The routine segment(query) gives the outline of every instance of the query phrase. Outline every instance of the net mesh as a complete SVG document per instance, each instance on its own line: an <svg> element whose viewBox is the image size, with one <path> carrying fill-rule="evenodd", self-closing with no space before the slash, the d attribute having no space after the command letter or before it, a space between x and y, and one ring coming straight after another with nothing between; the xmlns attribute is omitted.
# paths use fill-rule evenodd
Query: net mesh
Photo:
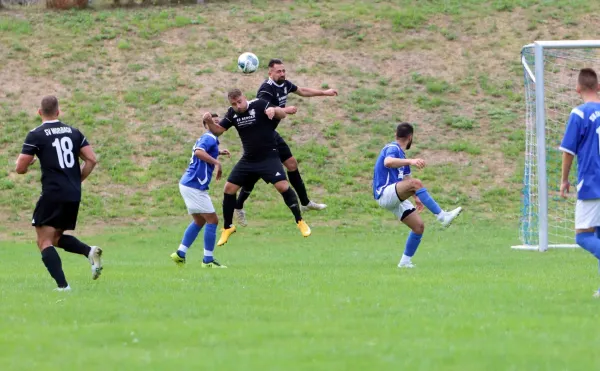
<svg viewBox="0 0 600 371"><path fill-rule="evenodd" d="M574 245L574 229L575 191L577 168L576 160L570 173L571 195L568 199L561 198L559 193L560 187L562 152L558 150L570 112L582 102L575 90L578 73L581 68L600 66L600 48L585 48L581 49L544 49L545 132L546 140L545 144L548 200L548 245ZM522 52L524 68L526 112L526 141L520 229L520 237L523 245L538 245L538 195L536 124L536 114L535 93L536 87L534 75L535 68L534 47L525 47Z"/></svg>

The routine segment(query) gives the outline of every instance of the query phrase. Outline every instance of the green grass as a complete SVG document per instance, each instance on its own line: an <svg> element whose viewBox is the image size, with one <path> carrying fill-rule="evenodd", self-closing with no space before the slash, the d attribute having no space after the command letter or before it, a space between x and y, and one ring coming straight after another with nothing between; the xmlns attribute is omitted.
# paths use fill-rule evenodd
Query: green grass
<svg viewBox="0 0 600 371"><path fill-rule="evenodd" d="M524 147L522 73L518 58L522 45L537 39L595 38L598 21L589 17L594 2L579 0L476 0L367 2L354 0L281 2L254 0L209 2L203 6L165 6L112 9L102 0L86 11L44 12L34 9L4 10L0 14L0 66L6 92L1 99L0 174L0 315L0 368L11 370L123 369L324 370L410 369L429 370L592 370L599 366L594 356L596 304L589 297L597 282L594 260L581 251L552 251L545 254L514 252L508 246L519 243L517 234ZM292 148L311 198L329 205L325 212L305 215L315 235L301 240L279 195L260 181L246 206L252 225L239 231L217 255L230 269L206 272L200 269L201 236L190 252L189 267L178 271L168 259L188 222L176 184L188 162L194 141L202 132L199 123L203 110L225 113L227 88L240 87L251 99L267 73L266 62L274 56L285 59L289 79L302 86L338 89L339 97L305 99L291 95L288 103L300 110L277 128ZM13 173L14 160L28 131L40 123L36 111L39 94L59 93L63 120L81 129L99 154L100 164L85 184L80 219L86 241L106 248L106 270L100 281L91 282L85 259L62 253L64 267L75 291L66 296L51 292L52 283L39 258L28 221L39 192L39 163L24 177ZM408 230L392 220L371 198L372 163L400 120L416 123L415 143L408 155L424 156L429 167L414 171L443 207L465 206L465 213L449 231L442 231L426 212L427 230L412 271L399 271L396 267ZM240 75L235 59L243 51L255 51L262 64L254 75ZM222 163L227 175L242 151L237 134L227 133L219 139L234 155ZM211 185L211 196L219 211L223 181Z"/></svg>
<svg viewBox="0 0 600 371"><path fill-rule="evenodd" d="M518 238L510 225L479 221L467 212L449 230L442 230L427 216L429 223L421 246L414 260L418 267L409 271L396 268L408 229L391 221L391 216L361 225L313 226L313 236L302 240L292 222L271 228L251 226L240 230L224 248L217 248L217 254L228 270L200 270L201 238L189 252L187 267L178 270L167 256L176 248L188 218L162 225L113 229L83 240L105 247L105 269L99 281L91 281L86 259L60 252L72 293L56 293L33 243L0 243L2 289L0 359L4 370L124 369L149 370L205 368L227 370L251 369L280 370L395 370L402 368L421 370L596 369L600 364L594 353L596 303L590 296L597 283L594 260L581 250L538 253L513 251L508 246Z"/></svg>

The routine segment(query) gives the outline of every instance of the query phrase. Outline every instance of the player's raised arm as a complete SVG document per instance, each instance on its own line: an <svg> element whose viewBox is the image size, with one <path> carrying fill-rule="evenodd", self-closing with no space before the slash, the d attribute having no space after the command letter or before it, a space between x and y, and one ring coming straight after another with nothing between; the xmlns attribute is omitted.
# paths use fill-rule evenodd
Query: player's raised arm
<svg viewBox="0 0 600 371"><path fill-rule="evenodd" d="M209 130L215 134L216 135L220 135L224 133L227 129L227 128L222 126L222 124L224 124L229 120L227 116L227 115L220 121L220 125L218 125L214 122L212 114L210 112L206 112L203 116L203 122L208 126Z"/></svg>
<svg viewBox="0 0 600 371"><path fill-rule="evenodd" d="M402 158L386 157L384 160L384 166L388 168L399 168L405 166L415 166L420 169L424 168L426 164L423 159L408 159Z"/></svg>
<svg viewBox="0 0 600 371"><path fill-rule="evenodd" d="M274 120L272 119L280 120L284 119L287 115L284 109L280 107L268 107L265 111L266 114L269 119Z"/></svg>
<svg viewBox="0 0 600 371"><path fill-rule="evenodd" d="M297 90L293 91L293 93L303 97L327 96L337 96L338 94L337 90L333 89L322 90L305 87L298 87Z"/></svg>

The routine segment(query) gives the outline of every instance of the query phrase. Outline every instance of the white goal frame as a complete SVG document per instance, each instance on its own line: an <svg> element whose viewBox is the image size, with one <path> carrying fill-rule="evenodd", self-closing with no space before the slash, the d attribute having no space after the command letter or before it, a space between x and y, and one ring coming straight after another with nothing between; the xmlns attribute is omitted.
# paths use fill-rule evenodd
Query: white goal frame
<svg viewBox="0 0 600 371"><path fill-rule="evenodd" d="M571 40L567 41L536 41L531 44L526 45L522 48L534 48L534 71L532 72L524 55L521 59L524 70L535 85L535 114L537 170L538 210L538 245L519 245L513 246L510 248L521 250L530 250L545 251L549 248L573 248L578 246L575 244L563 244L549 245L548 240L548 192L546 158L546 122L544 80L544 49L569 49L592 48L600 48L600 40Z"/></svg>

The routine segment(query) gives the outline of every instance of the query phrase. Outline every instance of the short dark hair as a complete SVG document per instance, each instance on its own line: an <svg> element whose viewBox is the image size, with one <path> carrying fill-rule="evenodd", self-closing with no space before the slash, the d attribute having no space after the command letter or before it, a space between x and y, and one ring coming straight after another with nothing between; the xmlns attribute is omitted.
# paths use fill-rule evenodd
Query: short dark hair
<svg viewBox="0 0 600 371"><path fill-rule="evenodd" d="M52 116L57 114L58 112L58 99L54 96L46 96L42 99L41 103L41 107L40 108L43 115L48 116Z"/></svg>
<svg viewBox="0 0 600 371"><path fill-rule="evenodd" d="M598 78L596 72L591 68L584 68L580 70L578 78L578 83L582 89L583 88L589 91L598 91Z"/></svg>
<svg viewBox="0 0 600 371"><path fill-rule="evenodd" d="M281 59L275 58L269 61L268 67L271 68L275 66L273 65L279 64L283 64L283 61Z"/></svg>
<svg viewBox="0 0 600 371"><path fill-rule="evenodd" d="M409 123L403 122L398 125L396 129L396 137L399 138L406 138L414 133L414 129L412 125Z"/></svg>
<svg viewBox="0 0 600 371"><path fill-rule="evenodd" d="M231 90L228 93L228 99L235 99L243 95L242 91L240 89L236 88Z"/></svg>

